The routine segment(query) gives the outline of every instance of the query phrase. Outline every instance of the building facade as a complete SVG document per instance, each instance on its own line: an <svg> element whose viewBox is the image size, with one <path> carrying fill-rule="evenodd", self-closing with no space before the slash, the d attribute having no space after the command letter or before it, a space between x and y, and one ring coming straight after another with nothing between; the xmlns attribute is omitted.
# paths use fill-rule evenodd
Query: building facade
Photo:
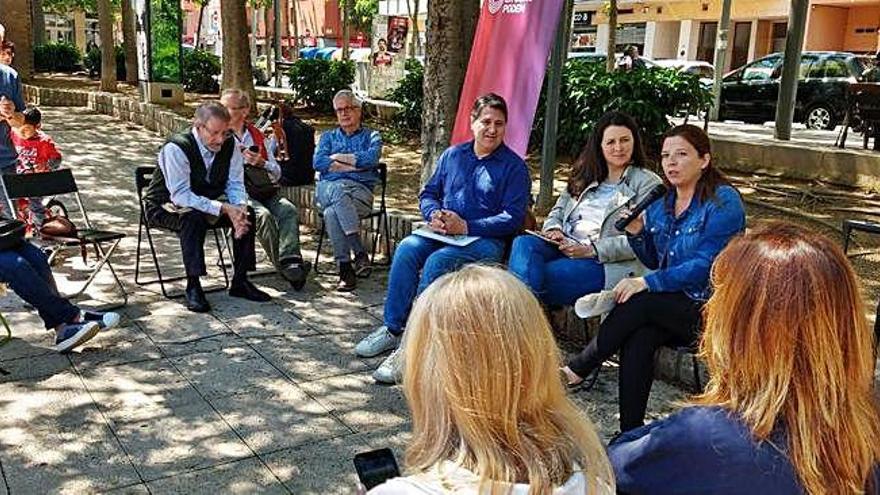
<svg viewBox="0 0 880 495"><path fill-rule="evenodd" d="M722 0L676 0L631 2L618 0L618 27L615 51L620 53L626 45L638 46L642 54L651 59L669 59L713 61L719 20L721 15ZM874 54L878 48L878 29L880 25L880 0L812 0L809 8L804 50L834 50ZM728 63L724 70L731 70L767 54L784 50L790 4L788 0L733 0L728 45ZM607 16L603 9L604 0L588 0L575 3L571 49L607 53L609 28Z"/></svg>

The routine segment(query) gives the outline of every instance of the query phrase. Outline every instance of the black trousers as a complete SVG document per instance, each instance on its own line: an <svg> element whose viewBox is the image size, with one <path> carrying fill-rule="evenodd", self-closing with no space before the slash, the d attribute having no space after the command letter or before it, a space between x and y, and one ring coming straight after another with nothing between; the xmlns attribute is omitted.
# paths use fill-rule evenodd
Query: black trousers
<svg viewBox="0 0 880 495"><path fill-rule="evenodd" d="M181 214L170 212L161 207L150 205L146 213L150 225L167 229L177 233L180 241L186 275L190 277L200 277L206 274L204 247L204 242L209 229L216 226L232 227L228 217L222 215L215 223L211 223L213 218L199 211L191 210ZM239 239L233 238L232 246L233 252L233 282L241 281L245 279L247 271L254 270L256 265L255 250L255 229L256 222L254 210L248 206L248 217L252 227Z"/></svg>
<svg viewBox="0 0 880 495"><path fill-rule="evenodd" d="M601 325L597 335L586 348L571 360L568 367L581 377L586 377L614 354L620 351L620 363L618 380L620 420L621 432L643 425L649 395L653 380L655 351L660 347L668 344L686 346L694 344L700 332L702 303L691 299L684 292L664 293L641 292L633 296L624 304L616 306Z"/></svg>

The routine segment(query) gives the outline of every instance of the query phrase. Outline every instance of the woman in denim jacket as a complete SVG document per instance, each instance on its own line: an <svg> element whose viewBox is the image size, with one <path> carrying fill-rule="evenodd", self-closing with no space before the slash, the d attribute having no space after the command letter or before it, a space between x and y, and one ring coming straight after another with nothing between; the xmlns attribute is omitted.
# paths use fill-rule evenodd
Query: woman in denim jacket
<svg viewBox="0 0 880 495"><path fill-rule="evenodd" d="M666 344L693 345L700 331L702 306L710 294L709 273L714 259L733 237L745 229L745 213L739 194L712 164L709 138L700 128L692 125L682 125L672 129L663 137L662 166L670 191L660 200L648 207L644 216L633 221L626 228L630 245L638 257L652 272L642 277L624 279L614 288L618 305L603 322L596 337L563 369L571 385L579 383L613 354L620 351L619 388L620 428L625 431L642 425L653 378L653 356L658 347Z"/></svg>
<svg viewBox="0 0 880 495"><path fill-rule="evenodd" d="M613 226L626 207L639 201L661 180L657 175L646 169L647 163L638 127L633 119L624 113L613 111L605 114L599 119L587 143L574 165L567 187L561 194L543 225L543 235L560 243L556 246L533 235L521 235L514 241L509 262L509 269L528 286L543 303L550 305L572 305L581 296L614 287L623 277L643 275L647 270L636 257L624 234Z"/></svg>

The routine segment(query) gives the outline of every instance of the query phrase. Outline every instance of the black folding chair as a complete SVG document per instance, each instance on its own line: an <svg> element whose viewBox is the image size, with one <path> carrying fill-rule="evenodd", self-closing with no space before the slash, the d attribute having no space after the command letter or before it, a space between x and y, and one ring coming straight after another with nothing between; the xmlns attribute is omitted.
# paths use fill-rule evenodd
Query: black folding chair
<svg viewBox="0 0 880 495"><path fill-rule="evenodd" d="M163 295L170 299L181 297L185 293L181 292L170 294L164 284L186 279L185 275L170 277L163 277L153 239L151 229L157 229L172 232L160 226L151 225L147 217L143 192L150 183L156 166L138 166L135 172L135 183L139 206L139 217L138 236L136 252L135 283L141 286L159 283ZM209 229L213 234L218 251L219 260L218 264L222 271L224 279L224 286L209 288L204 292L213 292L227 289L229 285L229 279L220 239L225 237L224 227L218 225ZM146 281L141 279L141 249L144 232L147 239L157 277Z"/></svg>
<svg viewBox="0 0 880 495"><path fill-rule="evenodd" d="M385 245L385 250L387 258L385 262L377 264L383 266L390 265L391 258L390 239L390 228L388 222L388 216L386 204L386 194L388 174L386 163L379 163L377 170L379 174L381 189L381 195L378 209L374 208L369 214L361 219L370 219L373 231L371 261L372 265L376 265L375 258L380 234L384 233ZM314 265L315 272L319 274L332 274L336 272L321 271L319 267L319 261L326 231L326 227L323 220L323 213L319 208L318 215L321 220L321 227L319 235L317 250ZM375 227L372 220L376 220Z"/></svg>
<svg viewBox="0 0 880 495"><path fill-rule="evenodd" d="M40 239L46 244L54 248L49 262L62 250L73 248L85 252L85 245L93 245L98 256L98 261L90 267L90 274L81 288L77 292L64 296L73 299L82 295L91 284L104 266L108 267L122 296L122 302L118 304L110 304L106 309L118 308L127 304L128 296L124 286L114 270L110 260L125 234L120 232L94 229L90 222L71 169L62 169L52 172L29 174L2 174L2 186L8 198L8 206L11 212L16 212L14 200L22 198L41 198L72 193L81 212L82 222L78 227L76 237L54 237L41 234ZM109 248L104 249L104 244L109 244Z"/></svg>

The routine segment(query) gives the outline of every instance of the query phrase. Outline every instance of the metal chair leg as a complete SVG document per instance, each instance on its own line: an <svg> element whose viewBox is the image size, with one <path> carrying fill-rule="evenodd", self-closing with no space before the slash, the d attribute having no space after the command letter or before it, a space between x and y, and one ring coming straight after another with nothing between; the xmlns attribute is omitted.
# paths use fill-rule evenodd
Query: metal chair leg
<svg viewBox="0 0 880 495"><path fill-rule="evenodd" d="M322 271L320 268L319 260L321 255L321 252L326 231L325 225L322 219L321 227L318 240L318 244L313 268L316 274L325 275L331 275L335 274L334 272Z"/></svg>

